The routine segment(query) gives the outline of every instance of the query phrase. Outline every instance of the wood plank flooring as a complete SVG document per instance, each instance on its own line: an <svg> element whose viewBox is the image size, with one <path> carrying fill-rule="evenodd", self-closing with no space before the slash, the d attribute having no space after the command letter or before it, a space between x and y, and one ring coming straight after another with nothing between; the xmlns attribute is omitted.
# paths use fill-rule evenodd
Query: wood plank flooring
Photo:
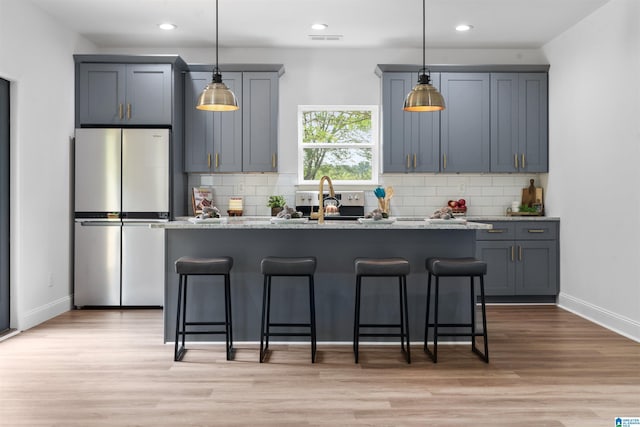
<svg viewBox="0 0 640 427"><path fill-rule="evenodd" d="M259 364L257 345L239 345L235 361L226 362L223 345L191 345L183 362L173 362L173 345L162 343L162 313L158 310L100 310L72 311L0 343L0 426L239 426L246 425L301 426L312 425L333 426L364 425L375 426L614 426L615 416L640 417L640 345L554 306L489 306L488 313L490 364L485 364L472 354L468 345L440 345L438 364L432 364L418 343L412 347L412 365L405 364L398 346L361 346L361 364L353 364L352 347L319 345L318 363L311 365L309 345L274 345L268 363Z"/></svg>

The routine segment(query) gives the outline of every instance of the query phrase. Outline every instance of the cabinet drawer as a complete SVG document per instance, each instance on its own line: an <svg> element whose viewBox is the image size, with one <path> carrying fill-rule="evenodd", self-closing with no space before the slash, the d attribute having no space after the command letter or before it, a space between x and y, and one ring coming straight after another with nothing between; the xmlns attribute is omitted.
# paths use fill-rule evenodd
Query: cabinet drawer
<svg viewBox="0 0 640 427"><path fill-rule="evenodd" d="M525 222L520 222L515 224L516 232L516 238L522 240L554 240L558 238L558 223L551 221L529 221Z"/></svg>
<svg viewBox="0 0 640 427"><path fill-rule="evenodd" d="M507 221L489 222L482 221L483 223L492 224L494 229L484 230L476 230L476 240L511 240L515 239L515 224Z"/></svg>

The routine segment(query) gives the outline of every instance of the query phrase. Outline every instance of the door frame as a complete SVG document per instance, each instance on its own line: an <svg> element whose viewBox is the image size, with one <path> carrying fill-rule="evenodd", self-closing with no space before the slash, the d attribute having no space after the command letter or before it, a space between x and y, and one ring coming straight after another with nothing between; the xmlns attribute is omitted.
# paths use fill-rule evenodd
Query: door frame
<svg viewBox="0 0 640 427"><path fill-rule="evenodd" d="M10 325L10 209L10 82L0 78L0 333L9 329Z"/></svg>

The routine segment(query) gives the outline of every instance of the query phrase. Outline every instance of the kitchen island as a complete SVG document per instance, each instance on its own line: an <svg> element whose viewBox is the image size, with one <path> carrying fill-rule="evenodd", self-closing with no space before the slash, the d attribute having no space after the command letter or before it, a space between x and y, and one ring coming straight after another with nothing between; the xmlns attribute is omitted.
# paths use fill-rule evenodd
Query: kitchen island
<svg viewBox="0 0 640 427"><path fill-rule="evenodd" d="M232 307L234 340L257 342L259 338L263 277L260 273L260 260L267 256L316 256L318 261L315 279L317 337L320 342L352 342L355 278L353 261L357 257L404 257L410 262L411 272L407 278L410 332L413 341L423 341L426 305L426 282L425 259L429 257L471 257L475 255L476 229L491 229L491 225L470 222L462 223L445 222L431 223L424 220L360 223L353 221L326 221L323 225L312 221L305 223L295 221L272 223L269 218L254 218L241 217L226 219L222 222L203 222L173 221L151 226L165 229L166 237L165 261L166 275L164 314L164 337L166 342L174 341L178 278L174 268L174 261L182 256L202 257L231 256L234 260L231 276ZM391 278L368 278L363 282L362 323L396 323L398 315L397 281ZM303 278L275 278L272 290L272 321L308 321L308 288ZM189 286L188 321L199 321L212 314L219 317L223 312L222 284L220 278L194 276L188 280L194 284L215 280L220 286ZM440 322L469 322L468 279L450 278L441 290Z"/></svg>

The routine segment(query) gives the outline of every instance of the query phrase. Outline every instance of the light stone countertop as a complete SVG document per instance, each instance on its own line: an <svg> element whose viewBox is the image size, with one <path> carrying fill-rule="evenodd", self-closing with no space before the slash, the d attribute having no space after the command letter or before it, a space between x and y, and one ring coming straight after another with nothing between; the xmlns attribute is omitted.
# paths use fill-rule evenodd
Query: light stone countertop
<svg viewBox="0 0 640 427"><path fill-rule="evenodd" d="M392 229L400 230L405 229L464 230L491 229L492 225L469 221L461 223L443 221L436 223L428 223L425 219L409 218L401 218L395 222L381 221L374 221L363 223L347 220L328 220L323 224L319 224L315 221L302 222L293 220L272 223L270 217L224 217L217 221L206 221L195 223L188 221L189 218L179 218L175 221L151 224L151 228L178 229L295 229Z"/></svg>

